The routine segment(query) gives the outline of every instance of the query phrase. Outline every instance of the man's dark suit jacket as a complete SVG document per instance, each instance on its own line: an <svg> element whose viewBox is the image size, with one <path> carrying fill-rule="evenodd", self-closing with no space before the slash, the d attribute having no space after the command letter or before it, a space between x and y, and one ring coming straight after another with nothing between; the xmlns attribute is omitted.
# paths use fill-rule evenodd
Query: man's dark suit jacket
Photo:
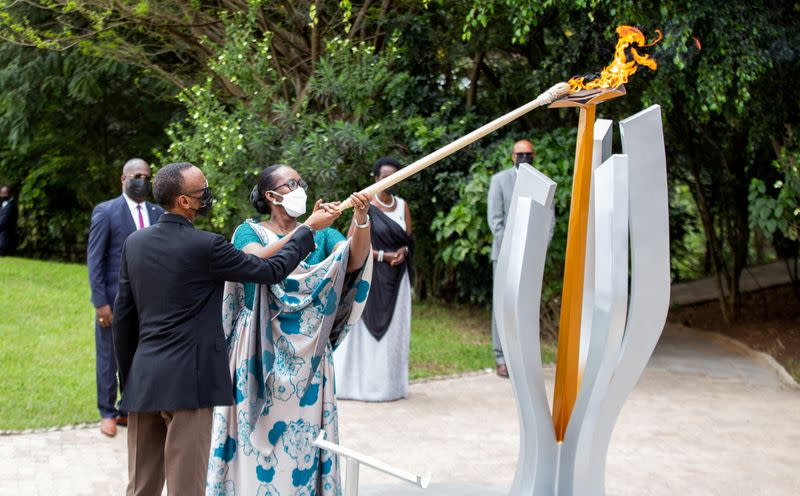
<svg viewBox="0 0 800 496"><path fill-rule="evenodd" d="M137 230L130 210L124 196L120 195L116 198L97 205L93 210L89 232L87 247L87 261L89 272L91 295L91 301L96 308L108 304L113 305L117 290L121 255L123 244L128 236ZM164 211L160 206L145 202L145 206L151 225L155 224Z"/></svg>
<svg viewBox="0 0 800 496"><path fill-rule="evenodd" d="M114 344L123 388L121 409L134 412L150 412L201 408L234 403L221 317L224 281L250 282L273 284L284 280L314 248L313 234L306 226L301 227L279 252L267 259L261 259L238 250L221 236L197 229L184 217L166 212L157 224L133 234L128 238L123 249L119 286L113 323Z"/></svg>
<svg viewBox="0 0 800 496"><path fill-rule="evenodd" d="M0 255L9 255L14 253L17 245L17 235L18 207L16 198L9 200L5 207L0 207Z"/></svg>

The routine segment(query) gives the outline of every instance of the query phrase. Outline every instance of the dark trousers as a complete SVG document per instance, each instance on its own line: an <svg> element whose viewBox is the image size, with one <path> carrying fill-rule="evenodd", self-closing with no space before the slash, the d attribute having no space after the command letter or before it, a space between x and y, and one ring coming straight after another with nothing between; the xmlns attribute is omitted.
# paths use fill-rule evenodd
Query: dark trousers
<svg viewBox="0 0 800 496"><path fill-rule="evenodd" d="M169 495L192 496L203 496L205 492L210 448L213 408L142 413L132 412L129 417L128 432L128 464L129 482L125 496L160 496L166 480Z"/></svg>
<svg viewBox="0 0 800 496"><path fill-rule="evenodd" d="M112 418L120 416L126 416L127 412L121 412L116 408L118 387L117 376L117 364L114 353L111 327L101 327L95 318L96 371L97 404L101 418Z"/></svg>

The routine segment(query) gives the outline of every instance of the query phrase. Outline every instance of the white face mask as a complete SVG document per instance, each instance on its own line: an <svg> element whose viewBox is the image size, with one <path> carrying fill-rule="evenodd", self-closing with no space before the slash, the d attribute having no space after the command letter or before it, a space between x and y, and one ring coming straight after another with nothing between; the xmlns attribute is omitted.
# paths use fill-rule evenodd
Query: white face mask
<svg viewBox="0 0 800 496"><path fill-rule="evenodd" d="M271 191L273 194L282 196L283 200L274 202L275 205L282 205L288 214L292 217L296 218L306 213L307 205L307 195L303 187L298 187L298 188L284 195Z"/></svg>

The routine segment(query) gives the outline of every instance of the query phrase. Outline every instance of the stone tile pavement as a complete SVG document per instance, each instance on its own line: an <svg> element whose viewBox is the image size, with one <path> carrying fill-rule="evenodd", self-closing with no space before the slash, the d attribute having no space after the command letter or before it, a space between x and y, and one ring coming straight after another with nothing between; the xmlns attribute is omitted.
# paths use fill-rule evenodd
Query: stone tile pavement
<svg viewBox="0 0 800 496"><path fill-rule="evenodd" d="M710 334L672 327L666 331L646 372L621 414L609 453L607 471L607 494L617 496L717 495L722 496L795 496L800 494L800 472L797 468L797 448L800 444L800 389L788 385L771 363L739 346L733 345ZM504 494L513 477L518 447L517 417L510 381L486 373L412 384L408 400L375 404L340 401L341 444L414 472L432 471L434 484L425 491L400 483L367 468L361 468L361 494L367 496ZM126 480L125 429L114 440L103 437L96 427L68 431L0 436L0 495L122 495ZM552 389L553 370L547 372L547 386Z"/></svg>

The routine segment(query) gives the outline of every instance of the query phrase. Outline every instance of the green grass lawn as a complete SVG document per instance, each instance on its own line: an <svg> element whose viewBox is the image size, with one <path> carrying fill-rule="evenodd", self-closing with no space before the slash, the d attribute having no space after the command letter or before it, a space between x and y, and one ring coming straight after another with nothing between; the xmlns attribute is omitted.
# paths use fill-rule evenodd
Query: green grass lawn
<svg viewBox="0 0 800 496"><path fill-rule="evenodd" d="M89 300L87 266L7 258L0 258L0 387L0 429L18 429L61 425L81 422L97 418L94 370L94 343L93 310Z"/></svg>
<svg viewBox="0 0 800 496"><path fill-rule="evenodd" d="M0 406L0 429L22 429L65 425L98 419L96 408L93 309L90 303L87 269L84 265L37 261L14 258L0 258ZM410 378L416 379L493 367L489 314L488 310L465 307L453 307L427 302L414 304L413 311L410 359ZM543 348L543 357L546 362L554 361L554 347L546 344Z"/></svg>

